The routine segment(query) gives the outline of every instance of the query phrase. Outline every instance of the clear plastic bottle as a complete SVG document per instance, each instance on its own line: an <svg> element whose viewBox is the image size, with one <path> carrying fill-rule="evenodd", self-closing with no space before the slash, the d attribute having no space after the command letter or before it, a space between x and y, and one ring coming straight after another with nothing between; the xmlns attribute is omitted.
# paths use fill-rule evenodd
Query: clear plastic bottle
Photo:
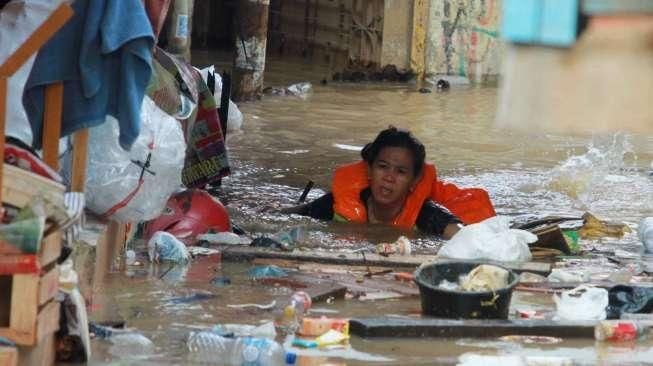
<svg viewBox="0 0 653 366"><path fill-rule="evenodd" d="M303 316L308 312L312 304L311 297L306 292L298 291L291 295L287 303L282 304L280 317L278 317L277 324L281 331L287 334L292 334L296 332L301 324Z"/></svg>
<svg viewBox="0 0 653 366"><path fill-rule="evenodd" d="M610 320L600 321L595 327L595 339L599 341L630 341L644 338L648 335L650 327L644 325L632 320L621 319L623 320Z"/></svg>
<svg viewBox="0 0 653 366"><path fill-rule="evenodd" d="M296 360L296 355L290 352L286 352L280 344L273 340L262 338L247 337L237 338L227 338L211 332L192 332L189 337L187 345L192 357L192 361L219 365L242 366L275 366L294 365Z"/></svg>

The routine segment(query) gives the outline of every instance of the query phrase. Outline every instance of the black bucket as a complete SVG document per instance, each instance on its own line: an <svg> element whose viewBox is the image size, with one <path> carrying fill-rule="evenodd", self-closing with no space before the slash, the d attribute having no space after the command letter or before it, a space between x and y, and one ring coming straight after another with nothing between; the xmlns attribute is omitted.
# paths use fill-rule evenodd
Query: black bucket
<svg viewBox="0 0 653 366"><path fill-rule="evenodd" d="M446 318L507 319L512 292L513 288L517 285L519 278L514 272L506 268L498 266L509 271L508 286L493 292L471 292L441 289L437 287L442 280L458 283L460 275L466 274L479 265L488 263L448 261L435 263L420 267L413 276L420 290L422 313L429 315Z"/></svg>

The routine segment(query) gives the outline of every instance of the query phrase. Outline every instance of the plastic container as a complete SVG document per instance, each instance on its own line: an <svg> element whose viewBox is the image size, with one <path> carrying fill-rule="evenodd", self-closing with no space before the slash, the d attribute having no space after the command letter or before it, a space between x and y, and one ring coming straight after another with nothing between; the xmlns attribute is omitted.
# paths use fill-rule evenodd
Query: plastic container
<svg viewBox="0 0 653 366"><path fill-rule="evenodd" d="M638 234L639 238L642 242L646 253L653 254L653 217L645 217L640 223L638 229Z"/></svg>
<svg viewBox="0 0 653 366"><path fill-rule="evenodd" d="M475 292L442 289L437 286L444 280L457 283L460 276L465 275L477 266L485 263L454 261L445 261L426 265L417 269L414 276L420 292L422 312L427 315L448 318L508 319L509 307L513 289L517 284L520 278L512 271L505 268L509 273L507 287L495 291Z"/></svg>
<svg viewBox="0 0 653 366"><path fill-rule="evenodd" d="M277 325L281 331L287 334L291 334L296 332L302 322L303 317L309 310L312 304L311 296L306 293L307 292L299 291L292 294L287 303L281 305L281 313L278 318Z"/></svg>
<svg viewBox="0 0 653 366"><path fill-rule="evenodd" d="M294 365L296 360L296 355L290 352L286 352L281 345L273 340L262 338L247 337L239 338L226 338L211 332L192 332L189 337L187 345L190 352L192 361L213 364L238 366L242 365L253 366L271 366Z"/></svg>
<svg viewBox="0 0 653 366"><path fill-rule="evenodd" d="M646 338L651 327L645 326L634 320L621 320L608 320L599 322L595 327L595 339L598 341L613 341L617 342L630 341Z"/></svg>

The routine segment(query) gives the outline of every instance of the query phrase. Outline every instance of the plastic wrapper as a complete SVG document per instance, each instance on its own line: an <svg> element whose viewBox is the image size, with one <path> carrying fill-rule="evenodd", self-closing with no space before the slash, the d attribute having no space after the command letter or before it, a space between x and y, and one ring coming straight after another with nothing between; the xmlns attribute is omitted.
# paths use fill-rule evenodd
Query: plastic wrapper
<svg viewBox="0 0 653 366"><path fill-rule="evenodd" d="M602 288L591 287L586 285L582 285L571 290L563 292L561 295L555 295L554 300L556 304L556 320L568 320L572 321L593 320L604 320L606 317L606 308L608 305L608 291Z"/></svg>
<svg viewBox="0 0 653 366"><path fill-rule="evenodd" d="M524 262L529 261L532 257L528 244L537 241L537 236L525 230L510 229L510 218L503 216L495 216L478 223L465 226L440 248L438 256L455 259L476 260L486 260Z"/></svg>
<svg viewBox="0 0 653 366"><path fill-rule="evenodd" d="M164 208L169 196L181 186L181 173L184 163L184 153L186 146L181 127L176 120L159 109L149 97L144 97L141 113L142 122L140 134L130 151L124 151L118 144L118 126L114 118L109 117L107 122L90 130L90 136L86 185L87 208L108 218L122 222L134 222L150 220L158 216ZM149 158L149 167L144 168Z"/></svg>
<svg viewBox="0 0 653 366"><path fill-rule="evenodd" d="M39 250L45 227L46 214L45 203L42 199L37 198L18 212L16 217L8 224L4 225L0 225L0 252L7 254L36 254Z"/></svg>

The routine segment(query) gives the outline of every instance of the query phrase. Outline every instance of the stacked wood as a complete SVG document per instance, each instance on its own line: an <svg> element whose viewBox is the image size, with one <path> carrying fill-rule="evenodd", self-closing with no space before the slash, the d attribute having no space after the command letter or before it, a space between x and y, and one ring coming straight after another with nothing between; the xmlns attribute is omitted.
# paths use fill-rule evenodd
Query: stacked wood
<svg viewBox="0 0 653 366"><path fill-rule="evenodd" d="M24 266L20 268L8 266L0 267L0 336L8 338L19 346L18 363L24 365L52 365L55 358L54 336L59 327L60 305L55 299L59 285L59 270L57 263L62 247L62 234L55 221L49 221L37 253L33 254L25 253L17 254L10 244L0 245L0 263L15 263L19 261L34 263L34 266ZM22 207L26 205L36 196L43 196L55 203L63 206L64 186L28 172L6 164L4 168L5 173L2 186L3 202L6 206ZM15 364L14 358L9 358L10 351L0 357L5 357Z"/></svg>

